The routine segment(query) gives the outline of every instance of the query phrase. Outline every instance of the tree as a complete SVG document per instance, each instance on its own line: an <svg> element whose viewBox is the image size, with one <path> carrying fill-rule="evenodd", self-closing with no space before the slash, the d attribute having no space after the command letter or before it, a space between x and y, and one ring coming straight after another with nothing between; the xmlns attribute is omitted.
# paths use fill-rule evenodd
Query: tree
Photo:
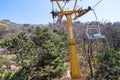
<svg viewBox="0 0 120 80"><path fill-rule="evenodd" d="M95 76L97 80L104 80L102 79L107 80L119 80L120 74L120 52L115 51L107 46L108 47L104 47L104 48L101 53L100 53L96 56L97 60L97 65L99 65L99 66L96 72L95 73L96 75Z"/></svg>
<svg viewBox="0 0 120 80"><path fill-rule="evenodd" d="M34 46L32 42L30 41L29 40L27 36L26 36L24 32L19 33L16 37L12 37L8 40L2 40L0 44L1 47L6 48L7 48L8 52L9 50L11 54L15 54L16 56L16 60L15 60L17 64L24 66L26 66L28 64L29 66L29 63L27 62L31 61L32 57L31 55L33 54L33 46Z"/></svg>
<svg viewBox="0 0 120 80"><path fill-rule="evenodd" d="M65 44L61 41L61 37L60 39L59 36L53 33L52 33L46 28L40 29L42 28L37 27L35 30L34 34L31 36L31 40L34 42L29 41L28 37L27 40L24 34L23 36L23 32L21 35L17 36L17 39L16 36L14 41L13 38L11 42L11 40L6 40L8 41L7 44L5 43L4 45L7 45L7 48L12 51L13 51L14 54L16 54L20 53L19 58L20 56L20 61L22 58L22 62L28 62L26 63L30 65L28 65L24 64L27 66L21 65L22 67L19 72L15 73L11 80L49 80L53 79L58 78L61 76L62 76L66 69L66 66L64 64L65 60L64 55L64 48ZM34 47L34 43L36 45L37 47ZM12 46L10 45L11 43L12 45ZM29 50L30 49L32 50ZM27 51L29 52L26 52Z"/></svg>
<svg viewBox="0 0 120 80"><path fill-rule="evenodd" d="M36 79L37 80L47 80L51 79L50 80L55 78L59 78L64 73L66 69L66 67L63 63L65 62L64 51L64 46L65 46L64 42L62 42L61 38L57 35L53 33L50 32L47 27L43 28L37 27L35 30L35 31L32 37L33 42L34 42L37 47L38 52L39 56L39 59L37 64L36 65L36 69L35 69L36 71L34 72L37 72L35 77L31 78L34 80Z"/></svg>
<svg viewBox="0 0 120 80"><path fill-rule="evenodd" d="M106 27L104 31L105 34L108 40L110 47L114 49L115 50L119 50L120 48L120 23L118 22L116 22L112 24L108 23L105 25Z"/></svg>
<svg viewBox="0 0 120 80"><path fill-rule="evenodd" d="M59 50L55 45L55 43L50 41L51 40L45 41L44 45L42 47L42 52L38 63L37 66L40 66L36 68L37 71L41 71L37 74L38 76L33 79L33 80L37 78L39 80L49 80L57 78L60 78L63 74L66 69L66 65L65 67L64 64L63 64L65 60L64 56L62 54Z"/></svg>

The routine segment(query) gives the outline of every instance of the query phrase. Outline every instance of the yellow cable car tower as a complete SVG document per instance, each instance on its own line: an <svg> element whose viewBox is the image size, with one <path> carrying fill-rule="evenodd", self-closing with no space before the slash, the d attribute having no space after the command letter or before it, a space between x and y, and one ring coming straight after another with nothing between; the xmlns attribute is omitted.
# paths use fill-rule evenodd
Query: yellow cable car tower
<svg viewBox="0 0 120 80"><path fill-rule="evenodd" d="M58 17L57 21L61 21L64 15L65 17L66 15L67 23L68 28L67 26L68 38L69 45L70 59L70 73L72 80L80 80L82 76L79 65L78 56L77 58L76 43L74 38L74 34L72 20L78 19L76 18L80 17L85 14L92 9L90 8L92 7L88 7L88 9L80 9L76 10L76 7L78 0L75 0L75 2L74 6L72 10L63 10L63 9L60 4L59 1L64 1L62 2L67 1L71 1L69 0L50 0L51 2L55 1L58 6L60 10L61 11L52 11L51 13L53 16L53 18L57 16L58 16ZM75 15L73 19L72 17L73 13Z"/></svg>

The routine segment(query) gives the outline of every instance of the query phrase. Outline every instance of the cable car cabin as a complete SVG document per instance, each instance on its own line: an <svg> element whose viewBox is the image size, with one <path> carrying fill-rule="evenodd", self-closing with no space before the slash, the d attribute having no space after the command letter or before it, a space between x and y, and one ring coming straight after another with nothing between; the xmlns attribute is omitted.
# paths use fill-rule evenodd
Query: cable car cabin
<svg viewBox="0 0 120 80"><path fill-rule="evenodd" d="M86 33L86 37L87 35L88 39L98 39L105 38L105 35L102 35L100 31L100 27L98 22L90 22L92 23L87 24Z"/></svg>

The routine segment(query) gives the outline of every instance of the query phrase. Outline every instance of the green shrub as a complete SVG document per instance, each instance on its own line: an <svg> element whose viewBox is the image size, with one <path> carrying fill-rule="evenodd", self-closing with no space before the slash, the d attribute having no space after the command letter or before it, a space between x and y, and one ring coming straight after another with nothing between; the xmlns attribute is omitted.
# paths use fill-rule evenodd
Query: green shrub
<svg viewBox="0 0 120 80"><path fill-rule="evenodd" d="M95 77L97 78L95 79L102 80L118 80L120 76L120 52L115 51L108 47L106 47L101 51L103 52L99 53L96 57L97 59L97 65L99 65L99 66L96 72L94 73L96 73Z"/></svg>

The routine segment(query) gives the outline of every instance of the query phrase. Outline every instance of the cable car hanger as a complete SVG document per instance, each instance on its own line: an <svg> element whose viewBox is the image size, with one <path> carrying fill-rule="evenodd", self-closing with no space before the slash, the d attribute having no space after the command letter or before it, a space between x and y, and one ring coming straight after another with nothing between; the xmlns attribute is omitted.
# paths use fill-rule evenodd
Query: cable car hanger
<svg viewBox="0 0 120 80"><path fill-rule="evenodd" d="M92 22L87 24L86 33L87 38L92 40L95 39L100 39L105 38L105 35L102 35L101 32L100 28L100 24L97 20L98 19L96 14L94 10L92 10L96 19L96 20L97 21L92 21ZM95 32L96 30L96 34ZM90 32L90 30L91 30L91 31Z"/></svg>

